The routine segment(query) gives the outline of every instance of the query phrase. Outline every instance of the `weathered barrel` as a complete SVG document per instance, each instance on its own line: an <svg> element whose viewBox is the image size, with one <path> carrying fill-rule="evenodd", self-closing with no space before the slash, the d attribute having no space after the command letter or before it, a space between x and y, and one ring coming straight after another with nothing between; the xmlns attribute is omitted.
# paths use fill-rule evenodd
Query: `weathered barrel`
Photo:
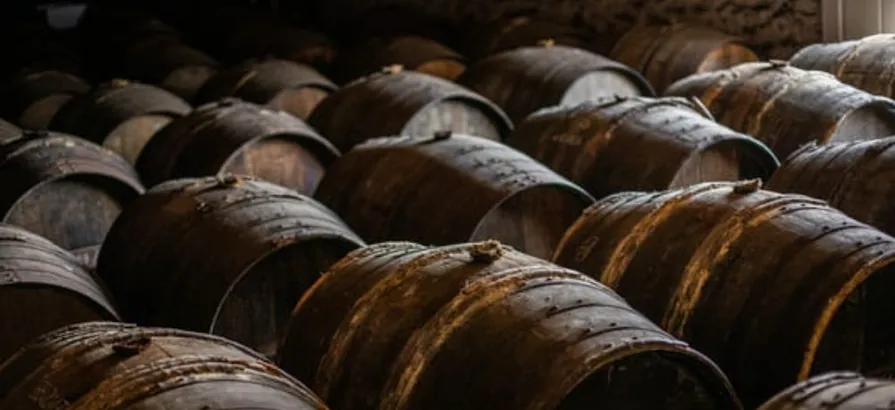
<svg viewBox="0 0 895 410"><path fill-rule="evenodd" d="M59 109L75 95L87 93L90 89L90 85L78 76L60 71L49 70L23 73L13 77L3 88L3 98L0 102L4 117L28 129L46 129Z"/></svg>
<svg viewBox="0 0 895 410"><path fill-rule="evenodd" d="M217 61L203 52L177 41L145 41L133 45L126 50L123 58L124 62L124 72L128 73L129 78L155 85L172 93L187 101L192 101L199 90L217 71L219 65Z"/></svg>
<svg viewBox="0 0 895 410"><path fill-rule="evenodd" d="M502 52L519 48L534 46L546 40L551 41L557 45L588 49L586 42L581 34L568 24L563 24L546 19L529 16L517 16L509 18L500 19L472 30L463 42L463 47L460 48L468 57L474 61Z"/></svg>
<svg viewBox="0 0 895 410"><path fill-rule="evenodd" d="M122 208L143 192L138 176L125 161L113 153L85 140L63 134L29 131L19 137L0 142L0 203L0 214L3 222L20 226L84 257L89 261Z"/></svg>
<svg viewBox="0 0 895 410"><path fill-rule="evenodd" d="M395 37L371 38L356 44L352 47L342 51L334 63L334 78L343 83L377 72L383 67L393 65L401 65L406 69L424 73L449 80L453 80L460 76L466 68L466 61L464 57L452 49L436 41L418 36L397 36Z"/></svg>
<svg viewBox="0 0 895 410"><path fill-rule="evenodd" d="M616 44L609 56L614 59L633 68L642 73L657 91L661 92L674 82L692 74L724 69L743 63L758 61L758 56L739 38L711 28L687 23L677 23L665 25L638 25L629 30Z"/></svg>
<svg viewBox="0 0 895 410"><path fill-rule="evenodd" d="M794 385L781 392L762 405L758 410L808 410L825 409L850 410L891 409L895 403L895 385L892 381L865 377L857 373L837 371L827 373L810 378Z"/></svg>
<svg viewBox="0 0 895 410"><path fill-rule="evenodd" d="M891 179L895 174L895 136L876 140L836 143L819 146L815 144L809 144L796 151L787 158L768 183L768 189L779 192L789 192L802 194L825 200L832 206L858 220L876 227L891 235L895 235L895 218L892 214L895 204Z"/></svg>
<svg viewBox="0 0 895 410"><path fill-rule="evenodd" d="M49 125L50 129L75 135L103 145L120 155L131 164L135 162L146 142L162 128L175 119L188 114L193 109L190 105L172 93L151 85L116 79L97 86L90 93L74 96L59 109Z"/></svg>
<svg viewBox="0 0 895 410"><path fill-rule="evenodd" d="M119 320L118 313L100 283L70 254L44 238L11 225L0 224L0 305L3 317L0 324L0 364L34 338L63 326L78 323L102 320ZM5 389L8 383L3 383L0 389ZM17 407L2 407L12 409Z"/></svg>
<svg viewBox="0 0 895 410"><path fill-rule="evenodd" d="M149 380L162 381L157 373L164 372L162 366L172 360L212 366L220 364L221 359L234 364L241 362L260 368L267 361L261 355L239 344L216 336L166 328L140 328L133 325L108 322L92 322L66 327L44 335L20 350L0 367L0 407L21 410L82 408L98 395L97 390L110 393L108 379L114 379L123 374L143 374ZM205 395L201 400L207 402L214 397L216 406L234 405L233 400L247 400L256 405L287 404L276 400L272 401L265 396L272 393L280 398L294 396L299 399L292 404L303 408L321 409L319 400L304 386L295 382L291 377L266 365L277 384L294 384L283 391L255 386L230 392L218 385L212 390L216 396ZM157 401L157 395L164 396L164 388L156 387L156 391L143 393ZM101 401L104 406L123 398L120 391L112 397ZM182 391L170 395L181 399L196 400ZM240 375L246 375L241 368L234 366ZM241 399L234 397L240 393L247 397ZM272 407L285 410L297 407ZM93 401L100 408L121 408L99 406L99 402ZM191 402L191 406L206 404ZM152 406L139 408L161 408Z"/></svg>
<svg viewBox="0 0 895 410"><path fill-rule="evenodd" d="M405 242L380 243L351 253L327 272L296 306L279 363L284 369L305 380L334 408L353 410L376 408L384 410L415 409L584 409L588 408L741 409L724 375L709 359L673 338L626 304L623 299L601 284L581 274L522 253L493 241L437 247L427 247Z"/></svg>
<svg viewBox="0 0 895 410"><path fill-rule="evenodd" d="M690 76L678 81L666 90L665 95L699 97L719 122L735 130L754 136L767 144L779 158L785 158L800 146L812 141L822 143L879 138L895 134L895 100L871 94L840 82L831 74L819 71L806 71L778 61L741 64L726 70L719 70Z"/></svg>
<svg viewBox="0 0 895 410"><path fill-rule="evenodd" d="M458 85L430 75L392 67L346 85L320 103L308 119L308 123L343 152L370 139L391 135L403 134L417 136L427 136L437 131L450 131L475 135L484 138L500 140L507 136L513 126L503 111L487 99Z"/></svg>
<svg viewBox="0 0 895 410"><path fill-rule="evenodd" d="M582 187L597 198L622 191L679 188L706 181L732 181L751 178L768 179L779 163L773 153L760 141L716 123L698 102L676 97L655 98L643 97L621 98L569 107L548 108L534 113L520 124L508 140L509 145L531 156Z"/></svg>
<svg viewBox="0 0 895 410"><path fill-rule="evenodd" d="M217 334L245 344L268 355L276 353L280 333L293 307L307 288L334 262L363 243L336 215L314 200L296 193L292 190L248 177L220 176L197 179L179 179L155 186L126 209L115 222L99 255L96 271L119 301L123 314L140 324L167 326Z"/></svg>
<svg viewBox="0 0 895 410"><path fill-rule="evenodd" d="M237 16L238 20L233 25L220 27L227 29L218 36L216 45L221 48L222 55L230 56L231 61L241 61L251 58L258 58L268 56L310 65L316 68L328 67L337 56L337 48L333 41L324 35L320 33L296 27L268 16Z"/></svg>
<svg viewBox="0 0 895 410"><path fill-rule="evenodd" d="M682 190L619 193L605 198L587 210L567 232L555 255L554 262L588 274L619 292L633 307L717 362L730 378L747 408L753 408L783 388L816 373L838 369L862 369L871 372L893 366L895 333L890 330L895 254L895 238L857 221L822 202L802 195L787 195L758 189L757 180L734 183L703 183Z"/></svg>
<svg viewBox="0 0 895 410"><path fill-rule="evenodd" d="M156 134L145 146L136 163L136 169L148 186L179 177L195 177L225 173L252 175L309 194L313 193L326 168L340 155L339 151L301 120L281 111L274 111L255 104L229 98L201 106L185 117L176 120Z"/></svg>
<svg viewBox="0 0 895 410"><path fill-rule="evenodd" d="M386 240L409 240L430 244L443 245L471 240L497 239L536 256L549 257L564 231L593 200L585 191L526 155L498 142L461 134L438 133L433 137L388 137L372 140L350 151L328 169L314 196L335 211L366 240L374 242Z"/></svg>
<svg viewBox="0 0 895 410"><path fill-rule="evenodd" d="M266 105L271 108L285 111L301 119L307 119L318 104L338 88L335 84L312 67L286 60L271 59L263 61L250 61L222 70L208 81L199 91L196 97L196 103L212 102L222 98L232 96L254 103Z"/></svg>
<svg viewBox="0 0 895 410"><path fill-rule="evenodd" d="M22 129L15 125L7 121L0 119L0 141L2 141L15 138L22 134Z"/></svg>
<svg viewBox="0 0 895 410"><path fill-rule="evenodd" d="M895 34L877 34L855 40L833 43L825 43L809 45L803 48L791 57L790 63L794 66L807 70L819 70L834 74L840 81L871 93L895 98L895 72L891 67L895 59Z"/></svg>
<svg viewBox="0 0 895 410"><path fill-rule="evenodd" d="M457 79L458 83L469 88L492 101L503 109L514 123L520 122L531 113L541 108L557 105L573 105L606 97L620 96L655 95L650 85L639 73L620 63L587 51L570 47L546 44L542 46L519 48L497 54L479 61L469 66L464 74Z"/></svg>

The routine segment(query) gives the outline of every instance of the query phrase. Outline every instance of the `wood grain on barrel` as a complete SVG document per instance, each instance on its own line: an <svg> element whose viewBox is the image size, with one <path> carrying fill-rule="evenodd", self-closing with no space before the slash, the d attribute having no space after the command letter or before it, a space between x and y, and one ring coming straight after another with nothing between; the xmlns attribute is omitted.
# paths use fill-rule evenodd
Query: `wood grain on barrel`
<svg viewBox="0 0 895 410"><path fill-rule="evenodd" d="M292 190L248 177L221 176L217 178L181 179L157 185L127 208L115 222L99 255L97 271L120 302L123 315L137 323L181 328L218 334L245 344L268 355L276 354L282 329L295 303L329 265L363 243L336 215L315 201Z"/></svg>
<svg viewBox="0 0 895 410"><path fill-rule="evenodd" d="M598 103L584 103L577 106L545 109L534 113L519 125L508 140L509 145L531 156L582 187L597 198L622 191L678 188L701 182L758 178L767 179L778 165L778 160L764 144L753 138L716 123L708 112L703 112L701 106L687 99L668 97L664 98L630 97Z"/></svg>
<svg viewBox="0 0 895 410"><path fill-rule="evenodd" d="M891 235L895 235L895 215L892 211L895 207L895 182L892 178L895 173L895 136L881 139L865 141L835 143L819 146L815 144L806 145L792 154L782 165L769 181L768 189L779 192L789 192L807 195L827 201L832 206L858 220L876 227Z"/></svg>
<svg viewBox="0 0 895 410"><path fill-rule="evenodd" d="M399 64L408 70L413 70L449 80L455 80L466 68L466 60L462 55L444 45L433 40L417 36L397 36L395 37L373 38L361 41L342 51L334 63L335 78L341 83L349 82L356 79L376 72L387 66Z"/></svg>
<svg viewBox="0 0 895 410"><path fill-rule="evenodd" d="M61 408L67 408L95 389L105 379L134 368L170 358L194 355L209 355L255 361L265 359L261 355L243 346L220 337L174 329L160 328L141 328L131 324L108 322L93 322L68 326L41 336L19 350L0 367L0 406L11 409L24 410L44 410L55 396L68 402Z"/></svg>
<svg viewBox="0 0 895 410"><path fill-rule="evenodd" d="M64 132L84 138L102 145L117 153L130 163L135 163L144 145L161 129L173 120L189 113L193 108L182 99L171 93L155 86L116 79L96 87L88 94L79 95L74 97L61 107L49 125L50 129Z"/></svg>
<svg viewBox="0 0 895 410"><path fill-rule="evenodd" d="M144 191L134 170L122 159L113 153L87 141L62 134L29 131L19 138L4 141L0 147L0 184L3 188L0 198L0 213L4 222L14 224L47 238L65 249L77 249L102 243L107 230L124 206Z"/></svg>
<svg viewBox="0 0 895 410"><path fill-rule="evenodd" d="M308 119L308 123L343 152L370 139L401 134L416 136L428 136L437 131L452 131L497 140L503 139L512 128L512 124L501 109L485 98L458 85L437 77L421 73L394 68L362 78L345 86L320 103Z"/></svg>
<svg viewBox="0 0 895 410"><path fill-rule="evenodd" d="M633 28L617 42L609 56L614 59L641 72L658 92L662 92L675 81L695 73L724 69L746 62L758 61L758 56L742 43L740 39L720 31L692 24L679 23L668 25L641 25Z"/></svg>
<svg viewBox="0 0 895 410"><path fill-rule="evenodd" d="M364 238L373 242L385 240L410 240L434 244L447 244L480 239L498 239L535 256L549 256L563 231L593 199L582 189L526 155L497 142L468 135L440 133L433 138L387 137L370 141L350 151L328 169L314 196L335 211Z"/></svg>
<svg viewBox="0 0 895 410"><path fill-rule="evenodd" d="M800 382L784 390L762 405L758 410L810 410L819 409L852 410L887 409L892 408L895 403L895 383L885 379L866 377L854 372L845 372L840 371L822 374Z"/></svg>
<svg viewBox="0 0 895 410"><path fill-rule="evenodd" d="M0 308L5 313L0 325L0 364L34 338L60 327L72 324L100 320L118 320L119 316L113 304L101 285L74 257L46 239L13 226L0 224ZM0 389L6 389L9 384L4 384Z"/></svg>
<svg viewBox="0 0 895 410"><path fill-rule="evenodd" d="M676 82L665 91L666 96L696 96L706 105L719 122L735 130L754 136L767 144L779 158L785 158L800 146L812 141L820 143L878 138L895 134L895 101L885 97L873 95L838 81L833 75L818 71L808 71L793 67L782 61L744 63L728 69L692 75Z"/></svg>
<svg viewBox="0 0 895 410"><path fill-rule="evenodd" d="M349 409L561 409L568 410L623 407L679 409L740 409L724 375L707 359L669 336L624 303L614 292L581 274L522 253L493 241L429 248L405 242L380 243L354 252L335 265L297 305L279 364L300 377L312 377L314 389L335 408ZM649 387L651 394L644 395L642 389Z"/></svg>
<svg viewBox="0 0 895 410"><path fill-rule="evenodd" d="M559 264L585 272L618 291L630 304L673 334L716 361L731 379L746 407L753 408L781 389L812 374L839 369L854 369L869 372L889 370L895 361L895 332L886 324L892 322L891 290L895 285L895 238L861 223L817 200L801 195L787 195L761 190L754 181L743 183L706 183L679 190L652 192L628 192L608 196L587 210L566 234L553 259Z"/></svg>
<svg viewBox="0 0 895 410"><path fill-rule="evenodd" d="M36 71L38 72L25 73L15 76L8 81L3 89L3 97L0 103L4 117L28 129L46 129L60 107L74 95L83 94L89 91L90 87L85 80L72 74L59 71Z"/></svg>
<svg viewBox="0 0 895 410"><path fill-rule="evenodd" d="M151 186L169 179L230 173L255 176L308 194L313 193L327 166L339 157L339 151L301 120L281 111L275 111L236 99L229 98L199 107L190 114L171 123L149 141L137 161L136 168L147 185Z"/></svg>
<svg viewBox="0 0 895 410"><path fill-rule="evenodd" d="M472 64L457 81L461 84L489 99L503 109L514 123L519 123L527 116L538 109L555 105L573 105L606 97L646 95L655 95L650 85L640 74L630 68L612 60L584 50L563 46L540 46L519 48L494 55Z"/></svg>
<svg viewBox="0 0 895 410"><path fill-rule="evenodd" d="M789 60L792 65L808 70L822 70L833 74L841 81L871 93L895 98L895 69L891 66L895 58L895 37L891 34L878 34L855 40L833 43L813 44L802 49Z"/></svg>
<svg viewBox="0 0 895 410"><path fill-rule="evenodd" d="M312 67L286 60L273 59L261 61L252 60L223 70L209 80L199 92L196 99L197 103L209 103L230 96L285 111L301 119L307 119L320 102L339 88Z"/></svg>

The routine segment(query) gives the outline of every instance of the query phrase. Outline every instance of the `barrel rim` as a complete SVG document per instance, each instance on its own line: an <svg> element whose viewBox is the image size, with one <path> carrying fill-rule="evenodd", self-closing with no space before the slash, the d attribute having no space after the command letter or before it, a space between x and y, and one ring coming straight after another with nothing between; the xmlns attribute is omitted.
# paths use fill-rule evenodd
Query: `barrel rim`
<svg viewBox="0 0 895 410"><path fill-rule="evenodd" d="M324 168L326 168L341 157L342 153L329 141L315 132L312 128L308 127L308 130L292 130L282 129L256 136L245 142L232 152L221 164L220 169L225 168L238 156L254 145L260 142L279 139L293 142L305 149L319 161Z"/></svg>
<svg viewBox="0 0 895 410"><path fill-rule="evenodd" d="M865 379L860 373L845 370L843 371L832 371L813 376L795 383L779 392L764 402L757 410L773 410L778 409L780 405L784 404L792 398L792 396L801 391L807 386L816 383L821 383L838 379L845 380L860 380Z"/></svg>

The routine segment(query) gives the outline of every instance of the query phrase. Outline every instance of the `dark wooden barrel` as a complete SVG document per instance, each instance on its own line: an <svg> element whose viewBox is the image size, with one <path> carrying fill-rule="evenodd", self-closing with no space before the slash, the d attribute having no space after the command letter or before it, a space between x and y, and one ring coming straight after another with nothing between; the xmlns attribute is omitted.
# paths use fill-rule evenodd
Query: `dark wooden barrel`
<svg viewBox="0 0 895 410"><path fill-rule="evenodd" d="M169 358L116 375L108 379L73 405L69 410L113 409L117 410L136 409L160 410L167 409L183 409L186 403L200 410L220 408L226 409L303 410L328 410L327 406L297 380L293 379L276 367L263 361L251 361L206 355Z"/></svg>
<svg viewBox="0 0 895 410"><path fill-rule="evenodd" d="M453 80L460 76L466 69L466 61L464 57L452 49L436 41L427 38L416 36L396 36L368 39L342 51L334 63L334 78L341 83L349 82L360 77L374 73L387 66L399 64L406 69L424 73L449 80Z"/></svg>
<svg viewBox="0 0 895 410"><path fill-rule="evenodd" d="M285 111L301 119L307 119L320 102L338 89L334 83L310 66L286 60L271 59L263 61L252 60L223 70L210 79L200 90L196 98L196 103L206 103L232 96L254 103L266 105L271 108Z"/></svg>
<svg viewBox="0 0 895 410"><path fill-rule="evenodd" d="M879 379L866 377L854 372L837 371L822 374L800 382L784 390L762 405L758 410L813 410L817 409L858 410L883 409L892 408L895 403L895 384L890 380Z"/></svg>
<svg viewBox="0 0 895 410"><path fill-rule="evenodd" d="M192 101L199 90L217 71L219 65L217 61L203 52L178 41L145 41L133 45L125 51L124 62L124 72L128 73L129 78L155 85L172 93L187 101Z"/></svg>
<svg viewBox="0 0 895 410"><path fill-rule="evenodd" d="M803 48L790 58L790 62L793 66L808 70L819 70L834 74L840 81L871 93L895 98L895 78L891 72L891 66L895 59L895 35L886 33L868 36L860 39L834 43L813 44Z"/></svg>
<svg viewBox="0 0 895 410"><path fill-rule="evenodd" d="M119 316L112 302L99 282L70 254L44 238L11 225L0 224L0 297L0 311L4 312L0 326L0 364L34 338L58 328L72 324L101 320L118 320ZM8 384L4 383L0 388L4 390ZM3 408L19 409L15 407L3 406Z"/></svg>
<svg viewBox="0 0 895 410"><path fill-rule="evenodd" d="M62 105L68 102L73 96L87 93L90 89L90 85L80 77L64 72L52 70L21 73L11 78L3 89L3 98L0 103L4 117L28 129L46 129Z"/></svg>
<svg viewBox="0 0 895 410"><path fill-rule="evenodd" d="M308 119L308 123L343 152L370 139L399 134L418 136L427 136L437 131L450 131L475 135L487 139L500 140L509 134L512 124L503 111L485 98L460 86L443 79L422 73L403 70L399 67L393 67L349 83L321 102Z"/></svg>
<svg viewBox="0 0 895 410"><path fill-rule="evenodd" d="M569 107L548 108L534 113L520 124L508 140L509 145L531 156L582 187L597 198L618 192L634 190L656 190L685 187L699 182L714 181L732 181L751 178L767 179L780 163L772 152L760 141L716 123L698 102L676 97L655 98L643 97L629 97Z"/></svg>
<svg viewBox="0 0 895 410"><path fill-rule="evenodd" d="M215 36L215 40L210 46L219 48L221 57L225 56L232 62L239 62L249 58L272 57L307 64L319 69L330 66L336 57L338 50L334 42L322 33L297 27L269 16L246 15L238 15L230 17L225 17L223 21L233 21L230 25L219 25L226 31L220 31Z"/></svg>
<svg viewBox="0 0 895 410"><path fill-rule="evenodd" d="M822 143L879 138L895 134L895 100L871 94L840 82L829 73L803 70L778 61L741 64L726 70L719 70L690 76L678 81L666 90L665 96L696 96L705 104L719 122L733 129L756 137L769 146L779 158L785 158L800 146L812 141Z"/></svg>
<svg viewBox="0 0 895 410"><path fill-rule="evenodd" d="M122 374L142 374L159 382L158 373L163 372L172 359L178 362L204 363L214 367L224 358L226 363L245 363L260 369L266 361L261 355L239 344L216 336L166 328L140 328L130 324L106 322L90 322L66 327L44 335L20 350L0 368L0 407L21 410L84 408L86 401L99 406L95 409L120 407L101 407L123 398L120 392L99 402L94 401L98 391L110 393L110 380L118 380ZM313 393L290 377L268 365L273 380L282 385L292 381L293 387L282 391L245 384L242 389L229 392L221 387L238 387L239 383L217 385L212 391L218 396L198 396L206 403L212 402L218 406L231 405L240 393L255 405L286 404L264 397L271 393L279 398L294 396L299 399L293 404L303 408L321 408L317 407L302 407L320 403ZM141 393L146 396L165 395L163 386L154 391ZM182 391L168 396L196 400ZM212 408L208 407L193 407L204 403L191 402L189 408ZM297 407L273 407L285 410ZM238 366L232 368L245 375ZM179 407L168 408L185 408L182 401ZM165 408L161 407L138 407L143 408Z"/></svg>
<svg viewBox="0 0 895 410"><path fill-rule="evenodd" d="M268 355L276 353L282 331L293 307L307 288L337 260L363 243L336 215L317 202L292 190L248 177L221 176L196 179L179 179L155 186L126 209L112 227L98 258L97 270L119 302L124 316L141 324L167 326L217 334L245 344Z"/></svg>
<svg viewBox="0 0 895 410"><path fill-rule="evenodd" d="M497 142L467 135L440 133L431 138L389 137L372 140L350 151L328 169L315 194L318 199L337 213L365 239L372 242L387 240L409 240L432 244L442 245L470 240L497 239L536 256L550 257L564 231L593 200L584 190L522 153Z"/></svg>
<svg viewBox="0 0 895 410"><path fill-rule="evenodd" d="M0 212L3 222L17 225L51 240L58 245L84 256L89 261L122 208L144 191L134 170L120 157L90 142L64 134L28 131L20 137L4 141L0 145Z"/></svg>
<svg viewBox="0 0 895 410"><path fill-rule="evenodd" d="M627 32L616 44L609 56L614 59L635 69L643 74L657 91L661 92L674 82L691 74L724 69L743 63L758 61L758 56L737 37L711 28L687 23L678 23L667 25L638 25Z"/></svg>
<svg viewBox="0 0 895 410"><path fill-rule="evenodd" d="M757 180L734 183L703 183L680 190L620 193L604 198L588 210L567 232L554 257L554 262L586 273L614 289L634 307L674 335L686 341L716 361L729 376L747 408L754 408L784 387L811 375L838 369L862 369L870 372L891 367L895 361L895 333L890 325L895 310L891 296L895 283L895 239L851 218L821 201L800 195L787 195L758 189Z"/></svg>
<svg viewBox="0 0 895 410"><path fill-rule="evenodd" d="M145 143L161 129L175 119L188 114L193 109L190 105L172 93L151 85L116 79L97 86L89 93L75 96L62 106L49 124L50 129L75 135L100 144L120 155L131 164L135 163Z"/></svg>
<svg viewBox="0 0 895 410"><path fill-rule="evenodd" d="M15 125L7 121L0 119L0 144L3 141L15 138L22 134L22 129Z"/></svg>
<svg viewBox="0 0 895 410"><path fill-rule="evenodd" d="M502 52L524 47L535 46L547 39L557 45L588 49L586 42L581 34L569 25L531 16L517 16L497 20L472 30L463 42L463 46L459 48L464 54L474 61Z"/></svg>
<svg viewBox="0 0 895 410"><path fill-rule="evenodd" d="M895 235L895 216L892 211L895 207L895 186L890 182L895 175L895 137L888 137L883 139L837 143L823 145L809 144L792 153L768 182L768 189L779 192L788 192L802 194L825 200L832 206L858 220L876 227L891 235Z"/></svg>
<svg viewBox="0 0 895 410"><path fill-rule="evenodd" d="M325 170L341 153L301 120L281 111L274 111L255 104L229 98L198 107L190 114L173 122L158 133L147 143L136 163L136 169L148 187L170 179L185 177L196 177L226 173L252 175L309 194L313 193Z"/></svg>
<svg viewBox="0 0 895 410"><path fill-rule="evenodd" d="M603 408L708 409L741 409L724 375L711 361L666 333L630 307L611 290L584 275L522 253L492 241L438 247L427 247L405 242L380 243L351 253L325 274L296 307L279 363L284 369L305 380L334 408L349 410L370 409L548 409L571 410Z"/></svg>
<svg viewBox="0 0 895 410"><path fill-rule="evenodd" d="M651 96L655 94L648 82L638 73L630 68L607 58L584 50L563 46L548 46L524 47L500 53L476 62L470 66L457 82L484 96L502 108L514 123L518 123L531 113L541 108L557 105L573 105L606 97L644 95Z"/></svg>

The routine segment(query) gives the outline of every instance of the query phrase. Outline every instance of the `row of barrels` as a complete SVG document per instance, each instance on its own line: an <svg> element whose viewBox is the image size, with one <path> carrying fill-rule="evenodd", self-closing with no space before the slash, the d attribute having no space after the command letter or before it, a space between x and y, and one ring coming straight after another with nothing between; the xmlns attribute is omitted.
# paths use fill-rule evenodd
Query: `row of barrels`
<svg viewBox="0 0 895 410"><path fill-rule="evenodd" d="M326 208L285 188L250 178L222 177L171 181L153 188L121 214L101 252L96 277L84 270L70 255L40 237L12 227L4 227L4 299L23 313L3 339L8 360L1 370L33 371L35 362L59 363L62 358L35 358L17 347L41 332L66 323L131 317L146 325L161 325L227 336L264 353L336 409L482 408L741 408L736 394L748 405L755 405L794 381L831 370L856 369L879 375L889 374L893 336L888 330L889 271L895 258L895 239L852 219L815 199L760 190L752 183L706 183L672 191L619 193L603 199L585 211L566 233L551 263L493 241L431 247L405 242L381 242L367 247ZM91 409L100 400L138 400L106 393L105 387L157 386L166 368L161 364L122 374L61 396L48 393L67 386L46 376L10 377L32 383L0 399L38 403L64 396ZM135 355L152 344L143 337L109 334L115 345L100 339L74 349L80 357L96 357L81 350L91 346L100 354ZM186 372L208 368L207 357L199 357ZM56 377L75 374L53 366ZM252 385L254 377L232 376ZM221 372L242 376L242 369Z"/></svg>

